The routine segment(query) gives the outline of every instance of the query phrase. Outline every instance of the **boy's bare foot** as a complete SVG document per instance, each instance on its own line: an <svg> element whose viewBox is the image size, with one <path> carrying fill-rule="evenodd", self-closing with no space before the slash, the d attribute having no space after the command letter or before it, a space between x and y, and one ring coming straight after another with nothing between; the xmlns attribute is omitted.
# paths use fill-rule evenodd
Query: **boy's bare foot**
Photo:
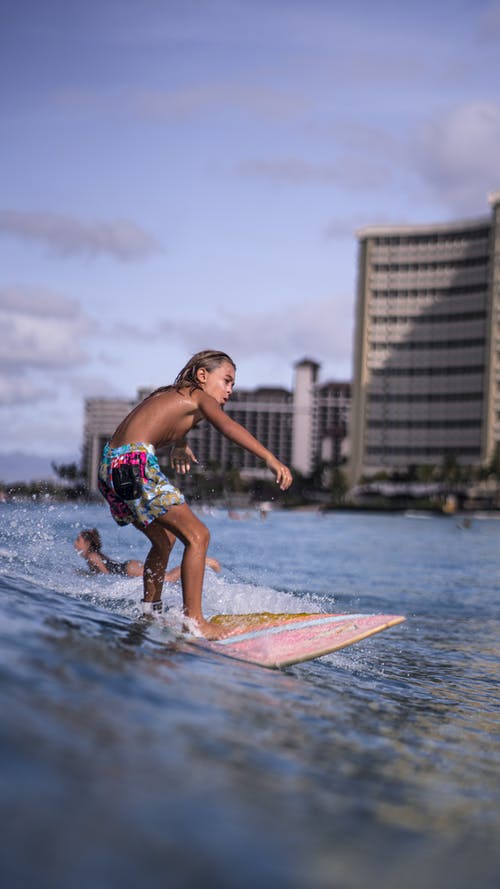
<svg viewBox="0 0 500 889"><path fill-rule="evenodd" d="M195 636L202 637L210 641L215 641L224 637L225 634L223 629L203 619L198 619L198 620L186 618L184 628L188 632Z"/></svg>

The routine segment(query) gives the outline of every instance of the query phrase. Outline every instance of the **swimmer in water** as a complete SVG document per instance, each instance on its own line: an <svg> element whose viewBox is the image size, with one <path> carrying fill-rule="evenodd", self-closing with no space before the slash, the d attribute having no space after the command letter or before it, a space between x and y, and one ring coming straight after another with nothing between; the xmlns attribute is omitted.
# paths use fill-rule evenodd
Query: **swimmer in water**
<svg viewBox="0 0 500 889"><path fill-rule="evenodd" d="M101 538L98 530L94 528L81 531L74 541L74 548L87 562L90 572L94 574L108 574L132 577L144 576L144 565L141 561L134 559L122 561L115 561L102 552ZM181 573L180 565L166 572L163 580L169 582L175 582L179 580ZM217 559L206 557L206 565L215 571L220 572L221 566Z"/></svg>

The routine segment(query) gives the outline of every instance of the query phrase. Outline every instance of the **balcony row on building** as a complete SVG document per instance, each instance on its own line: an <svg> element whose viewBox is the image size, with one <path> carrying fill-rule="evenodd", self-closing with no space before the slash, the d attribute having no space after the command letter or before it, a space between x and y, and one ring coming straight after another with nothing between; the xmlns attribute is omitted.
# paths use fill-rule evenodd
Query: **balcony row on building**
<svg viewBox="0 0 500 889"><path fill-rule="evenodd" d="M410 465L439 463L451 455L461 464L484 466L491 459L500 435L500 192L490 196L491 212L488 216L442 224L407 226L371 226L358 233L358 281L356 302L354 371L350 429L350 483L379 473L405 471Z"/></svg>

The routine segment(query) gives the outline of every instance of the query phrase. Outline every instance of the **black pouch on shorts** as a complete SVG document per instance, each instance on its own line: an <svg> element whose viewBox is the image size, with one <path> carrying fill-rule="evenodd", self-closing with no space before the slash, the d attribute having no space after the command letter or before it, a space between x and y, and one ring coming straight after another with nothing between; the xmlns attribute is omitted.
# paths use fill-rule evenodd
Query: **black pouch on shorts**
<svg viewBox="0 0 500 889"><path fill-rule="evenodd" d="M112 479L113 487L118 497L125 501L138 499L141 495L142 491L142 484L140 466L136 464L122 464L112 468Z"/></svg>

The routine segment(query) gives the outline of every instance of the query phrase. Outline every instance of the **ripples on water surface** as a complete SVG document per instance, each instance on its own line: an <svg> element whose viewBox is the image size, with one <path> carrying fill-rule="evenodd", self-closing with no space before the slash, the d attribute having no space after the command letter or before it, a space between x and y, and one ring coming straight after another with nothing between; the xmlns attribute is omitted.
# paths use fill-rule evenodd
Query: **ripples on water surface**
<svg viewBox="0 0 500 889"><path fill-rule="evenodd" d="M0 504L0 670L1 720L0 727L2 838L0 873L4 887L170 887L339 889L497 886L499 869L499 632L500 520L475 518L465 531L452 518L349 514L274 513L266 520L233 521L222 511L205 517L212 534L211 552L224 564L221 575L206 574L204 601L207 615L223 611L376 611L406 614L408 622L338 653L282 671L270 671L199 651L171 629L145 628L137 619L141 580L85 576L71 542L82 527L99 526L107 552L115 558L144 558L148 543L133 529L119 529L100 505ZM170 584L164 595L174 627L179 624L180 589Z"/></svg>

